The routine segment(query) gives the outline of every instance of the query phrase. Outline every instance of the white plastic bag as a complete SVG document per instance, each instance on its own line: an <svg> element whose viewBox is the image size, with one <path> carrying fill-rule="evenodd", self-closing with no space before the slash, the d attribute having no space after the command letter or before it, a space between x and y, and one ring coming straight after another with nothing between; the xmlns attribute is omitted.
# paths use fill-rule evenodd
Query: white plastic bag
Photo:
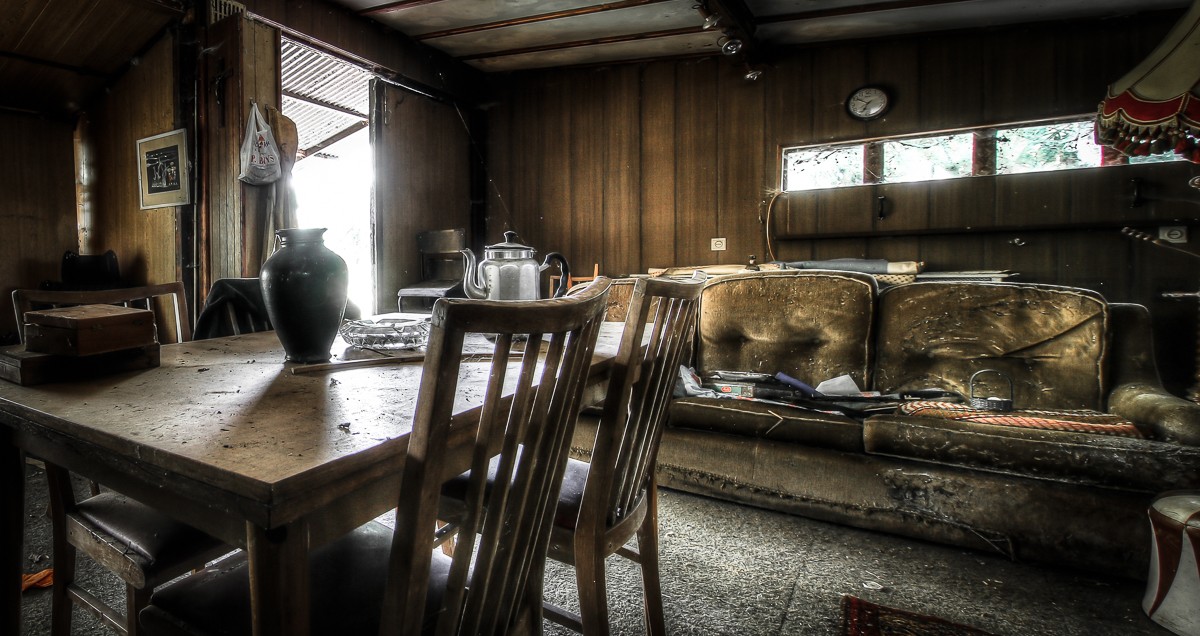
<svg viewBox="0 0 1200 636"><path fill-rule="evenodd" d="M252 103L245 136L241 149L241 170L238 178L245 183L256 185L267 184L278 180L282 175L279 148L268 125L259 110L256 103Z"/></svg>

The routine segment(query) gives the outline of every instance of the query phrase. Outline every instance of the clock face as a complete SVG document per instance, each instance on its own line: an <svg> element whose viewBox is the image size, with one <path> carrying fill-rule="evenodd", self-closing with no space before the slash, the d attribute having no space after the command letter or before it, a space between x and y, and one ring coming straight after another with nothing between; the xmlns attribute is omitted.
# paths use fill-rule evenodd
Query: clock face
<svg viewBox="0 0 1200 636"><path fill-rule="evenodd" d="M854 92L847 101L848 112L854 117L863 120L869 120L879 117L887 110L889 103L889 96L883 89L876 87L864 87Z"/></svg>

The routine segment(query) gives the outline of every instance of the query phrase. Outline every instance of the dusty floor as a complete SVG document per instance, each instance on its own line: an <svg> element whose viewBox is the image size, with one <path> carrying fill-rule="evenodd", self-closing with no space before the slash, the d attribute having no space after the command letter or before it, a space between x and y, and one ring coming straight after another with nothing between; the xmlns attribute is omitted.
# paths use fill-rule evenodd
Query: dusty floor
<svg viewBox="0 0 1200 636"><path fill-rule="evenodd" d="M852 529L664 490L660 499L663 584L668 632L674 635L839 635L841 595L853 594L880 604L935 615L989 631L998 636L1167 636L1171 633L1150 621L1139 608L1144 589L1140 582L1092 577L1083 574L1009 562L1003 558ZM633 565L616 556L608 561L613 634L642 634L640 579ZM46 512L44 471L30 465L27 475L26 571L36 571L50 565L50 531ZM22 635L48 635L49 590L31 590L24 595ZM570 606L574 594L572 570L554 563L547 566L547 599ZM118 602L123 595L116 579L81 558L81 575L110 602ZM73 634L108 636L113 633L76 608ZM547 622L546 634L571 633Z"/></svg>

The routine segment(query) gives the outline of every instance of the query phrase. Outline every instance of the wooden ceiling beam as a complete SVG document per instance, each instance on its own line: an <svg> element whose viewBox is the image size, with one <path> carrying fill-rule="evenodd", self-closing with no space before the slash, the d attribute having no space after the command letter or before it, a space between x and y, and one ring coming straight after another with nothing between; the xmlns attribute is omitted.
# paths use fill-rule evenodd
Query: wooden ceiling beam
<svg viewBox="0 0 1200 636"><path fill-rule="evenodd" d="M365 119L368 115L349 108L316 99L306 95L290 90L286 89L282 91L282 95L311 105L347 115L361 119Z"/></svg>
<svg viewBox="0 0 1200 636"><path fill-rule="evenodd" d="M700 26L674 29L618 36L591 39L497 51L463 56L457 59L465 61L494 58L531 53L578 48L600 45L693 34L705 32Z"/></svg>
<svg viewBox="0 0 1200 636"><path fill-rule="evenodd" d="M109 74L99 70L76 66L42 59L9 51L0 51L0 59L8 59L15 60L38 66L47 67L65 71L78 75L87 77L108 78Z"/></svg>
<svg viewBox="0 0 1200 636"><path fill-rule="evenodd" d="M472 25L422 34L413 38L419 40L425 40L529 24L559 19L576 17L665 2L670 0L620 0L612 2L552 12Z"/></svg>
<svg viewBox="0 0 1200 636"><path fill-rule="evenodd" d="M894 0L889 2L882 2L864 5L859 5L799 12L760 17L755 20L759 24L799 21L833 17L863 15L894 10L917 8L965 3L972 0Z"/></svg>
<svg viewBox="0 0 1200 636"><path fill-rule="evenodd" d="M361 10L357 12L358 15L368 17L377 16L383 14L396 12L417 7L441 3L447 0L397 0L397 1Z"/></svg>
<svg viewBox="0 0 1200 636"><path fill-rule="evenodd" d="M350 136L368 126L368 122L365 120L357 122L333 135L306 148L300 150L301 159L315 154L321 150L329 146Z"/></svg>
<svg viewBox="0 0 1200 636"><path fill-rule="evenodd" d="M175 0L123 0L125 3L145 8L149 8L161 12L176 16L182 16L186 13L186 9L181 1Z"/></svg>

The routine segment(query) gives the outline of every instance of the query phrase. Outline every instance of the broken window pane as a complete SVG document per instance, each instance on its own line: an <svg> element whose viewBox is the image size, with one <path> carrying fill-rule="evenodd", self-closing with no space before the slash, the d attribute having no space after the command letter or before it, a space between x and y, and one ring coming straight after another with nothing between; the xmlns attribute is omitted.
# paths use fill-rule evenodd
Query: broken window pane
<svg viewBox="0 0 1200 636"><path fill-rule="evenodd" d="M1094 123L1089 119L1080 121L1002 129L996 130L997 164L997 174L1009 174L1093 167L1101 166L1101 148L1094 141Z"/></svg>
<svg viewBox="0 0 1200 636"><path fill-rule="evenodd" d="M863 184L863 162L864 148L862 144L846 146L815 148L785 148L783 154L783 190L792 191L841 187Z"/></svg>
<svg viewBox="0 0 1200 636"><path fill-rule="evenodd" d="M896 183L966 177L972 174L973 133L958 134L894 140L883 142L883 172L880 183Z"/></svg>

